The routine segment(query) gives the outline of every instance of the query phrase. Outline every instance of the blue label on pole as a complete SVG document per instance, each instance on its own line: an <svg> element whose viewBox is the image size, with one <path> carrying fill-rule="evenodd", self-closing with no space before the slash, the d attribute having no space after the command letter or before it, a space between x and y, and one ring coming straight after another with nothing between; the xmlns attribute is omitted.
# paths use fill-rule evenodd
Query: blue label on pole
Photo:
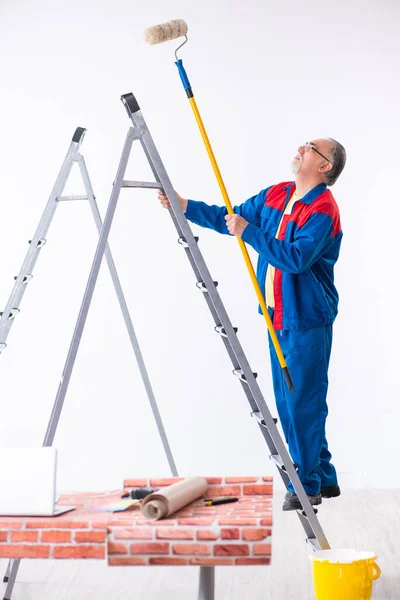
<svg viewBox="0 0 400 600"><path fill-rule="evenodd" d="M191 86L185 70L183 66L182 59L179 59L176 63L179 73L183 86L185 90L191 89Z"/></svg>

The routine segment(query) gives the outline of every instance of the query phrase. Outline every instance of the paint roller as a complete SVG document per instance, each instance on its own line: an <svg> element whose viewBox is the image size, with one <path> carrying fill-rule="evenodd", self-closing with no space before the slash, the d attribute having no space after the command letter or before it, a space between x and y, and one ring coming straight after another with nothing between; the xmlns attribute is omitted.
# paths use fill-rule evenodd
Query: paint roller
<svg viewBox="0 0 400 600"><path fill-rule="evenodd" d="M205 128L196 103L191 85L183 65L182 59L178 59L177 51L188 41L187 35L188 27L184 20L176 19L148 28L145 32L145 39L148 43L153 45L176 39L180 37L185 37L185 41L175 50L176 64L183 85L190 103L205 146L222 194L228 214L233 214L234 211L223 180L213 151ZM250 258L248 251L244 242L241 238L237 238L251 279L275 350L286 382L291 393L295 392L295 388L291 377L274 328Z"/></svg>

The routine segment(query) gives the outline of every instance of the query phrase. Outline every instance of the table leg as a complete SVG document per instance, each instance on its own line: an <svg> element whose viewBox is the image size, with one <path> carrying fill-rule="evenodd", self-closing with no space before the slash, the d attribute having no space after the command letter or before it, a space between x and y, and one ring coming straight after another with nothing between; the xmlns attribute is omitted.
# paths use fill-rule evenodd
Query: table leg
<svg viewBox="0 0 400 600"><path fill-rule="evenodd" d="M214 600L215 596L214 595L215 573L214 567L200 567L200 571L199 590L198 600Z"/></svg>

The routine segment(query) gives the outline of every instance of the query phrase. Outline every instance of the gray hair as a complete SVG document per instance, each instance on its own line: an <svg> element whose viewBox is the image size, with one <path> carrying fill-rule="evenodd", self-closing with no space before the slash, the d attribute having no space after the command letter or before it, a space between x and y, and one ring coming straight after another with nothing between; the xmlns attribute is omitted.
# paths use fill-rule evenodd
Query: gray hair
<svg viewBox="0 0 400 600"><path fill-rule="evenodd" d="M338 142L332 138L328 138L332 143L330 150L330 156L332 164L332 169L325 173L325 182L327 186L332 186L337 180L343 170L346 163L346 151L344 147Z"/></svg>

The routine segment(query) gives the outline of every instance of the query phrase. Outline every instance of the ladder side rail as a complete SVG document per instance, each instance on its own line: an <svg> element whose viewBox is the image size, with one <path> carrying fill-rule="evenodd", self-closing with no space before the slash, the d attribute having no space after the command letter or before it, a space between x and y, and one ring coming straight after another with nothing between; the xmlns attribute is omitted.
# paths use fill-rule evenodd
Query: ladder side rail
<svg viewBox="0 0 400 600"><path fill-rule="evenodd" d="M80 144L76 142L72 141L57 178L35 233L33 237L19 273L0 320L0 343L5 343L14 320L9 318L13 308L18 310L27 286L24 282L25 277L31 276L39 255L41 247L41 240L45 239L50 225L57 207L57 197L61 195L71 170L79 149Z"/></svg>

